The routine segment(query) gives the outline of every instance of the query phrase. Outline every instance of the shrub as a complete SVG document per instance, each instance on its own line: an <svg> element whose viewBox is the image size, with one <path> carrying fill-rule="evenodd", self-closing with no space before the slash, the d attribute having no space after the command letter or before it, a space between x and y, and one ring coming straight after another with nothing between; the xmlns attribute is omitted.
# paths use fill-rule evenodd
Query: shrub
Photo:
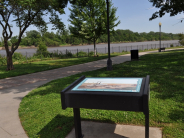
<svg viewBox="0 0 184 138"><path fill-rule="evenodd" d="M69 50L66 55L66 57L72 57L73 55Z"/></svg>
<svg viewBox="0 0 184 138"><path fill-rule="evenodd" d="M180 45L184 46L184 39L183 39L179 41Z"/></svg>
<svg viewBox="0 0 184 138"><path fill-rule="evenodd" d="M179 41L180 45L184 45L184 34L178 34L179 38Z"/></svg>
<svg viewBox="0 0 184 138"><path fill-rule="evenodd" d="M89 51L89 56L93 56L94 54L94 52L92 50L90 53Z"/></svg>
<svg viewBox="0 0 184 138"><path fill-rule="evenodd" d="M47 51L47 47L46 44L42 41L41 40L38 44L38 46L37 51L40 52L38 51L45 52Z"/></svg>
<svg viewBox="0 0 184 138"><path fill-rule="evenodd" d="M18 60L23 59L24 56L20 53L15 52L12 57L13 59Z"/></svg>
<svg viewBox="0 0 184 138"><path fill-rule="evenodd" d="M66 56L60 51L59 55L58 53L59 58L64 58Z"/></svg>
<svg viewBox="0 0 184 138"><path fill-rule="evenodd" d="M35 56L39 56L40 58L41 55L45 57L47 57L49 54L48 50L47 52L47 47L45 43L43 41L39 41L36 54L33 55Z"/></svg>
<svg viewBox="0 0 184 138"><path fill-rule="evenodd" d="M171 44L170 47L173 47L173 44Z"/></svg>
<svg viewBox="0 0 184 138"><path fill-rule="evenodd" d="M79 52L78 53L78 57L83 57L87 56L87 53L82 51L81 51Z"/></svg>
<svg viewBox="0 0 184 138"><path fill-rule="evenodd" d="M6 56L4 56L4 57L0 55L0 65L6 65Z"/></svg>

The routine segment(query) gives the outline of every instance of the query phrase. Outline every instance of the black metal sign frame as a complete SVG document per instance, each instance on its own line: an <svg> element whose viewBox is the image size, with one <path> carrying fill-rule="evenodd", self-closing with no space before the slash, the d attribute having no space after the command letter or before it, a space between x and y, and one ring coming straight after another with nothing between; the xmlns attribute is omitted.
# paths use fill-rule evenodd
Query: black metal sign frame
<svg viewBox="0 0 184 138"><path fill-rule="evenodd" d="M83 76L82 76L66 88L65 89L61 91L61 97L62 109L67 109L65 108L69 107L73 108L74 115L75 133L76 138L81 138L83 137L81 128L80 109L81 108L95 109L116 110L128 111L143 112L145 116L145 138L149 138L149 93L150 93L149 89L150 78L148 74L146 77L142 78L142 82L140 90L140 92L130 92L117 92L87 91L73 91L71 90L87 77Z"/></svg>

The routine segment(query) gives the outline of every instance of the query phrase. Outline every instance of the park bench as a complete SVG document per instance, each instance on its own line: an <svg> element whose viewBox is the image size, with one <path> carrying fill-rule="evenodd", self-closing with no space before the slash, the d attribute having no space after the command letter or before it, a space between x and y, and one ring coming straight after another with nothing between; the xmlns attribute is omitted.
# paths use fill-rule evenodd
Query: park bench
<svg viewBox="0 0 184 138"><path fill-rule="evenodd" d="M166 51L165 50L165 48L161 48L157 50L163 51L162 50Z"/></svg>

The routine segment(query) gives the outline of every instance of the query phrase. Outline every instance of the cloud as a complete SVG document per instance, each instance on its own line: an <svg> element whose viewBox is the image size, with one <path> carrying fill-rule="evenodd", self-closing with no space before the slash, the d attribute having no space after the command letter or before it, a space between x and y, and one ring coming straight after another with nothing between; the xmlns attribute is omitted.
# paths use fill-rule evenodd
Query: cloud
<svg viewBox="0 0 184 138"><path fill-rule="evenodd" d="M150 10L156 8L154 7L150 7L152 8L147 8L147 10Z"/></svg>

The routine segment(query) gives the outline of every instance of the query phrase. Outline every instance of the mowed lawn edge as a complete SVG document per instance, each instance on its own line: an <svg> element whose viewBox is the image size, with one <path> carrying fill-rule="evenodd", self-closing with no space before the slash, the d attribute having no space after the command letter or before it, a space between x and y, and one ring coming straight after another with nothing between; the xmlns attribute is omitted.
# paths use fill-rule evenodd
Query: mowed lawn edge
<svg viewBox="0 0 184 138"><path fill-rule="evenodd" d="M39 61L29 62L31 63L26 63L26 61L22 61L22 62L18 64L14 64L14 68L16 69L10 71L6 71L6 66L0 66L0 79L9 78L7 77L12 77L29 74L39 72L55 69L59 68L66 67L74 65L82 64L85 63L99 60L108 58L107 54L99 54L99 56L97 57L85 57L73 58L55 59L45 60L41 61L38 59ZM130 52L124 52L120 53L114 53L110 55L113 57L121 55L127 54Z"/></svg>
<svg viewBox="0 0 184 138"><path fill-rule="evenodd" d="M55 69L69 66L86 63L89 62L95 61L103 59L107 59L108 57L108 55L106 54L102 54L98 53L99 57L87 57L73 58L57 59L40 61L36 61L28 63L27 64L26 60L24 61L20 61L20 63L18 64L14 64L15 69L10 71L6 71L6 66L0 66L0 79L9 78L7 77L12 77L29 74L39 72ZM130 54L130 52L122 52L120 53L111 53L111 57L113 57L121 55ZM148 50L139 50L139 52L153 51L157 49L150 49ZM177 47L172 47L172 49L183 48L183 46L179 46ZM165 49L169 49L171 48L167 48ZM41 59L36 59L39 60Z"/></svg>
<svg viewBox="0 0 184 138"><path fill-rule="evenodd" d="M149 103L150 117L150 126L156 127L160 127L162 130L163 138L180 138L184 137L184 84L183 86L184 78L184 50L174 50L169 52L154 53L141 56L139 61L133 61L122 63L117 65L113 65L113 71L106 71L106 68L99 69L94 71L90 71L74 75L60 79L54 80L46 84L35 89L22 99L19 109L19 115L21 123L23 127L29 138L33 138L37 137L44 138L59 138L57 137L64 138L70 132L74 125L73 114L72 108L67 108L66 110L62 110L61 105L61 101L60 92L69 85L84 74L87 77L145 77L146 75L150 75L150 99ZM123 124L144 125L144 114L140 112L120 111L107 110L87 109L81 109L81 120L87 120L101 122Z"/></svg>

